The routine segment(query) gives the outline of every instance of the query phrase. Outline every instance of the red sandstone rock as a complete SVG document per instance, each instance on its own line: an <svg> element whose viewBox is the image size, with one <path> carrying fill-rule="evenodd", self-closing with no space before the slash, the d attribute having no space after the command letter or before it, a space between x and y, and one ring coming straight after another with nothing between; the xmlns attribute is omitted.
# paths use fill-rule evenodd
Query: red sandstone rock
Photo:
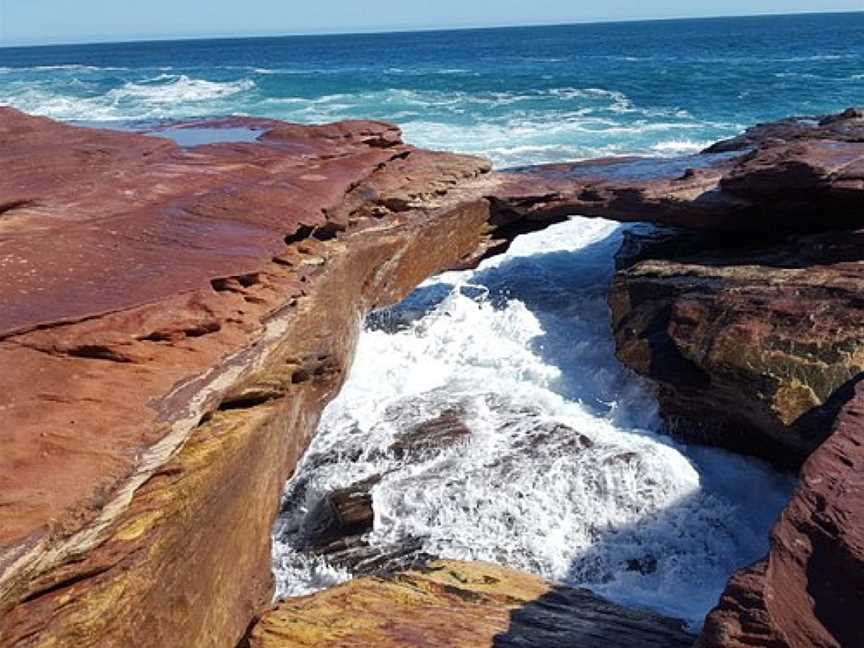
<svg viewBox="0 0 864 648"><path fill-rule="evenodd" d="M0 460L0 645L233 645L270 594L269 535L283 484L313 431L321 409L342 382L361 317L369 308L399 299L432 272L463 263L485 247L489 206L477 193L463 194L459 186L489 171L485 160L419 151L401 143L397 128L373 122L351 122L311 128L256 120L238 122L263 130L259 143L219 143L185 149L161 138L72 127L0 108L0 409L4 429Z"/></svg>
<svg viewBox="0 0 864 648"><path fill-rule="evenodd" d="M698 155L675 159L613 158L524 168L504 175L505 185L492 197L502 224L518 223L517 228L526 228L526 222L575 214L604 217L625 221L647 221L690 229L770 233L825 230L829 228L861 226L861 205L864 200L864 121L861 111L853 109L821 121L797 119L756 127L738 138L717 144Z"/></svg>
<svg viewBox="0 0 864 648"><path fill-rule="evenodd" d="M793 465L809 457L801 471L801 483L774 529L769 557L733 576L716 609L708 617L699 647L838 648L864 646L864 632L855 612L864 606L864 500L861 495L864 439L864 327L864 259L861 229L839 229L815 235L788 234L790 229L834 228L855 223L864 211L862 152L864 124L859 110L816 122L795 120L757 127L736 140L708 149L714 152L756 147L722 175L720 190L765 207L763 216L778 225L773 235L652 234L649 240L629 240L610 298L619 358L658 383L662 411L686 437L765 456L776 463Z"/></svg>
<svg viewBox="0 0 864 648"><path fill-rule="evenodd" d="M862 121L856 112L818 122L797 122L751 132L741 140L683 161L607 160L493 174L483 160L416 150L403 144L393 126L367 121L308 128L266 120L232 119L197 127L246 126L262 131L257 143L218 143L186 149L160 138L71 127L0 108L0 410L4 433L0 465L0 646L71 645L233 645L270 594L269 533L282 486L309 439L322 407L342 384L360 319L369 309L398 300L429 274L444 268L470 266L517 235L577 213L716 231L786 232L860 223ZM734 414L744 393L743 421L801 455L818 437L786 438L784 426L829 401L834 389L860 369L860 255L834 237L819 254L783 247L766 252L768 261L739 254L633 267L630 287L646 286L676 311L657 313L677 353L719 385L722 398L709 401ZM857 571L837 590L809 586L820 621L835 637L852 636L843 616ZM841 517L853 535L862 526L852 499ZM637 367L641 348L628 358L629 338L654 325L618 337L624 358ZM650 307L633 292L620 314ZM775 185L793 189L802 181L812 190L785 192L777 210ZM794 634L793 621L772 611L772 623ZM646 374L662 369L667 357L649 355ZM767 363L740 363L743 348ZM802 517L820 507L807 500ZM849 479L840 460L836 479Z"/></svg>
<svg viewBox="0 0 864 648"><path fill-rule="evenodd" d="M770 648L852 648L864 645L864 627L859 614L864 607L864 526L861 521L864 510L864 381L854 387L854 395L839 416L829 440L813 453L802 469L800 484L772 533L771 549L767 559L736 575L730 582L717 607L709 615L698 645L702 648L741 648L755 646Z"/></svg>
<svg viewBox="0 0 864 648"><path fill-rule="evenodd" d="M778 464L797 465L826 438L837 403L838 390L864 370L864 263L861 251L864 231L844 231L791 239L783 243L763 246L710 248L710 238L693 241L698 252L687 254L687 238L654 244L658 254L651 254L651 246L639 253L643 260L617 273L609 299L619 359L638 372L657 381L662 412L671 420L685 419L678 428L686 437L760 455Z"/></svg>

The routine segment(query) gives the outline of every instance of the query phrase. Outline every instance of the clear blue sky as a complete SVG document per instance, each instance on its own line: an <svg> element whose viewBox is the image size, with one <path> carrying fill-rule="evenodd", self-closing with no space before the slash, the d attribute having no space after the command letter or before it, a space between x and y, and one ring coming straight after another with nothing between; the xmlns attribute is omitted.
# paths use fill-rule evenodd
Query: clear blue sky
<svg viewBox="0 0 864 648"><path fill-rule="evenodd" d="M864 0L604 0L600 2L593 0L0 0L0 41L2 45L206 36L334 32L576 22L584 21L825 11L864 11Z"/></svg>

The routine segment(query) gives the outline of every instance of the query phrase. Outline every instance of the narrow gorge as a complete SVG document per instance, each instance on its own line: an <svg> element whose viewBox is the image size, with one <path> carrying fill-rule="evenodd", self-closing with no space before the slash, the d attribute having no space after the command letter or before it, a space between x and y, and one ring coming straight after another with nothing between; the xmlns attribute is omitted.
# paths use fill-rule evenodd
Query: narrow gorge
<svg viewBox="0 0 864 648"><path fill-rule="evenodd" d="M612 158L496 171L481 158L428 151L405 144L397 127L365 120L308 127L255 117L183 123L150 135L75 127L0 107L0 356L4 449L0 461L0 646L137 646L482 645L819 646L864 646L855 611L864 601L861 414L864 353L860 216L864 207L864 114L860 109L763 125L680 159ZM689 577L718 590L704 601L684 585ZM273 604L273 595L302 594L318 593ZM768 544L763 533L784 505Z"/></svg>

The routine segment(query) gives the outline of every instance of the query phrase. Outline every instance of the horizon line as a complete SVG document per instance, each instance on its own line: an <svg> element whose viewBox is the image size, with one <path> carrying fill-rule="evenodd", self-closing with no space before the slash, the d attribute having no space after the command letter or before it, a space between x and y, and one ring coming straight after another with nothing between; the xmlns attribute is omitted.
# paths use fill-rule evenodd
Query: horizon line
<svg viewBox="0 0 864 648"><path fill-rule="evenodd" d="M856 11L827 11L765 12L750 14L724 14L701 16L636 17L572 20L549 23L509 23L478 25L395 27L390 28L386 27L339 31L313 30L297 32L261 32L196 34L165 36L131 36L122 40L114 40L109 37L91 40L69 41L46 41L42 42L24 41L14 42L10 44L0 43L0 49L48 48L53 47L95 45L117 45L139 43L186 42L213 40L243 40L332 36L405 34L418 33L528 28L651 22L711 20L736 18L740 19L774 17L783 17L817 15L848 15L864 13L864 9Z"/></svg>

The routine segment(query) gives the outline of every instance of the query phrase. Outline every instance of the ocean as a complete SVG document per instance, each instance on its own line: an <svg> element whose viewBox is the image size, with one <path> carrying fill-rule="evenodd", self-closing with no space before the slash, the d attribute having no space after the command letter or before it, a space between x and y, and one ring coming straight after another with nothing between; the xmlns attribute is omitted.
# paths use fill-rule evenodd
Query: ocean
<svg viewBox="0 0 864 648"><path fill-rule="evenodd" d="M376 475L382 477L372 491L376 520L367 542L381 548L418 541L423 551L443 557L496 561L572 585L586 586L618 602L680 617L697 629L733 572L766 553L770 528L795 482L758 461L670 439L662 425L651 386L616 361L605 299L621 239L628 226L576 216L569 221L518 239L505 255L486 260L478 269L432 277L401 305L370 320L359 340L355 363L342 393L326 408L316 439L287 487L283 513L274 530L273 565L279 596L304 594L350 578L351 573L303 551L306 517L326 493ZM350 118L376 118L398 123L413 145L486 155L499 167L618 154L669 156L692 153L751 124L790 115L834 112L864 100L864 13L403 33L135 43L0 49L0 104L80 124L153 131L175 120L246 114L310 123ZM395 457L389 449L403 431L455 408L472 430L465 442L418 458Z"/></svg>
<svg viewBox="0 0 864 648"><path fill-rule="evenodd" d="M354 117L383 119L402 125L408 141L422 146L482 154L503 165L630 153L670 155L696 151L713 140L726 137L755 122L796 114L830 112L864 100L864 13L691 20L403 33L129 43L0 49L0 102L32 113L83 123L142 126L166 120L245 114L316 123Z"/></svg>

